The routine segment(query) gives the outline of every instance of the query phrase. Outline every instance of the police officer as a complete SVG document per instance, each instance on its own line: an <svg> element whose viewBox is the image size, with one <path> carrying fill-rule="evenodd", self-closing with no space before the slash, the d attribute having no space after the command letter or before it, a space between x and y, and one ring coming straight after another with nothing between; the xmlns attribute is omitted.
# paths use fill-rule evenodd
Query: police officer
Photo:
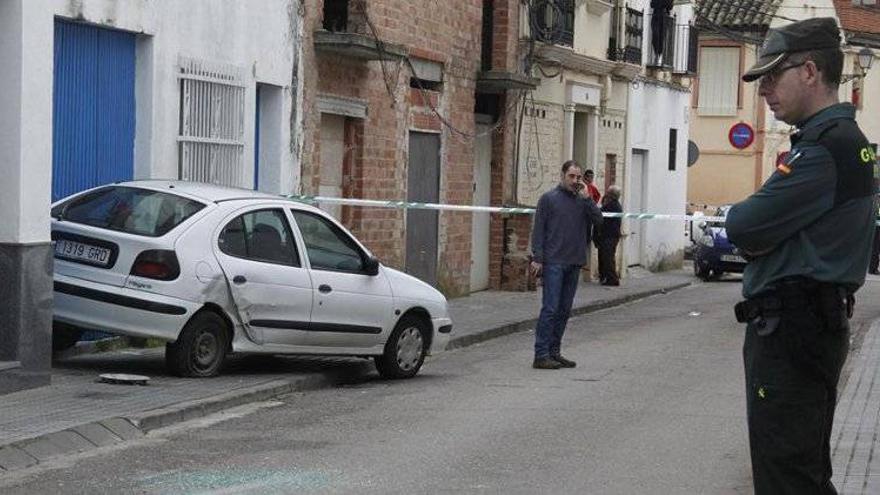
<svg viewBox="0 0 880 495"><path fill-rule="evenodd" d="M736 305L737 320L748 323L743 350L747 392L747 413L754 485L757 495L834 493L829 446L840 373L848 351L849 325L855 291L863 284L870 255L873 231L872 182L873 151L854 120L855 107L837 101L843 61L838 28L833 18L814 18L770 30L759 52L758 62L742 76L746 82L758 80L758 90L777 119L798 127L791 137L791 151L759 191L730 209L725 226L731 241L751 259L743 278L744 301Z"/></svg>

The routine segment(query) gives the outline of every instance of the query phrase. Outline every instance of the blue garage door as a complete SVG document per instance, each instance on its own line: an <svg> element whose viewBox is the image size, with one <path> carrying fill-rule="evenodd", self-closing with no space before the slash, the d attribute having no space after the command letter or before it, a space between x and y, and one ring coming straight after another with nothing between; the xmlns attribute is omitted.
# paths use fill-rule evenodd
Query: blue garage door
<svg viewBox="0 0 880 495"><path fill-rule="evenodd" d="M75 192L103 184L132 178L135 128L135 35L87 25L56 20L54 46L53 154L53 174L52 195L53 201Z"/></svg>

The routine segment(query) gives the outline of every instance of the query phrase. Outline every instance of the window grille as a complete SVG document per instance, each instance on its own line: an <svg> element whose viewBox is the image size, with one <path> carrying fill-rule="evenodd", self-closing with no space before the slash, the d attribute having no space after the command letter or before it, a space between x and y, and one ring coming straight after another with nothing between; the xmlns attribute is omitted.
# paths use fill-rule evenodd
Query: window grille
<svg viewBox="0 0 880 495"><path fill-rule="evenodd" d="M237 187L245 187L243 158L244 154L244 101L245 95L244 72L241 68L228 64L214 63L181 57L179 61L179 76L181 89L179 143L179 173L182 180L207 182Z"/></svg>
<svg viewBox="0 0 880 495"><path fill-rule="evenodd" d="M617 17L617 9L615 9L612 18L612 33L613 37L609 39L609 52L608 56L609 60L622 61L640 66L642 62L642 51L644 24L643 12L627 7L626 11L624 30L625 39L623 43L619 44L616 38L618 22Z"/></svg>
<svg viewBox="0 0 880 495"><path fill-rule="evenodd" d="M531 27L533 38L546 43L572 47L574 38L575 4L574 0L536 0L531 6Z"/></svg>

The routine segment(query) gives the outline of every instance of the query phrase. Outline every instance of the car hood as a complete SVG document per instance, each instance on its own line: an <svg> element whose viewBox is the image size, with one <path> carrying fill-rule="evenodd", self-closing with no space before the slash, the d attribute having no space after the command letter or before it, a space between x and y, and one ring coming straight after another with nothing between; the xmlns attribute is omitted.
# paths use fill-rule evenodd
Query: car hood
<svg viewBox="0 0 880 495"><path fill-rule="evenodd" d="M394 297L415 300L446 304L446 299L443 294L430 285L412 276L386 266L382 266L383 270L389 280Z"/></svg>

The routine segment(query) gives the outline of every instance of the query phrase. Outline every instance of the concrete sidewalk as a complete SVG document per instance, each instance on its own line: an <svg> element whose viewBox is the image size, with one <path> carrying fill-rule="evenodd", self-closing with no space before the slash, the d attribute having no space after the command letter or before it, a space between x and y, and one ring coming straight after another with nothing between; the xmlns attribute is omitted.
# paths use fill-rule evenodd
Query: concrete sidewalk
<svg viewBox="0 0 880 495"><path fill-rule="evenodd" d="M840 391L831 438L831 447L834 483L841 495L872 494L880 494L880 453L877 440L880 435L880 319L871 325L864 338L861 348L857 354L850 353L849 359L852 371L842 391Z"/></svg>
<svg viewBox="0 0 880 495"><path fill-rule="evenodd" d="M113 444L140 437L154 429L207 415L223 409L292 392L334 385L375 373L371 359L343 358L260 356L231 356L219 377L208 379L182 379L167 375L164 370L164 348L124 349L108 352L76 355L56 361L50 386L3 395L0 401L0 473L32 466L49 459ZM540 305L540 292L524 293L486 291L450 301L450 310L455 326L449 348L462 347L514 332L533 329ZM621 304L689 285L696 280L687 271L654 274L637 271L619 287L603 287L593 283L582 285L573 306L573 313L581 314ZM98 381L98 376L105 373L129 373L152 377L148 386L106 384ZM422 373L430 372L430 357Z"/></svg>

